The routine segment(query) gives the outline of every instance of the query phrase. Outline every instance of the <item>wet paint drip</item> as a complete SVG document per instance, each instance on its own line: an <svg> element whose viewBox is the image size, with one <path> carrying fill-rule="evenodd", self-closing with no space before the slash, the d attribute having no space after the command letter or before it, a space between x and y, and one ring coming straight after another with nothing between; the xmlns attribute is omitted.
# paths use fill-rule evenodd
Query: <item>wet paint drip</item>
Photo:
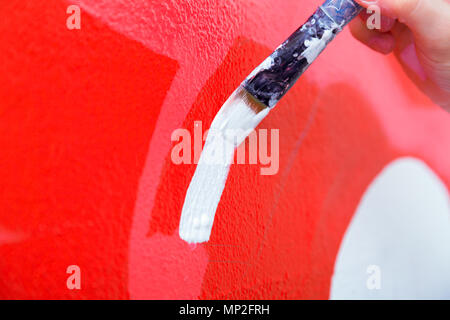
<svg viewBox="0 0 450 320"><path fill-rule="evenodd" d="M214 119L211 126L195 172L187 191L180 221L179 232L180 238L189 243L201 243L209 240L214 220L216 210L220 200L234 156L235 150L266 116L270 110L258 104L241 86L232 95L224 104Z"/></svg>
<svg viewBox="0 0 450 320"><path fill-rule="evenodd" d="M296 31L280 46L244 81L243 86L246 90L262 103L270 108L274 107L325 48L328 43L334 39L338 32L361 11L361 7L351 0L328 0L309 18L307 22Z"/></svg>

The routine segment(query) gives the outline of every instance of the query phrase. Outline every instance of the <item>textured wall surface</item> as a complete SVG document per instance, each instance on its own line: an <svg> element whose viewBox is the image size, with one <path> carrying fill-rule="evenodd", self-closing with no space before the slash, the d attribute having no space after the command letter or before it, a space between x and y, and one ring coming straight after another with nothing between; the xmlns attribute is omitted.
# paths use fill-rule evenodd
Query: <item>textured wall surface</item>
<svg viewBox="0 0 450 320"><path fill-rule="evenodd" d="M334 268L342 240L366 190L384 167L403 156L417 158L429 168L447 193L450 186L450 116L432 104L412 86L393 57L380 56L359 44L345 31L323 53L292 90L258 127L280 129L280 172L275 176L260 176L258 165L233 165L218 209L210 243L191 246L179 239L177 231L183 200L196 165L174 165L170 159L171 133L178 128L193 130L194 121L201 120L206 129L222 104L244 77L311 14L320 1L276 0L73 0L1 0L0 6L0 298L126 299L131 298L298 298L329 299ZM81 30L66 29L66 8L70 3L81 6ZM68 290L66 267L75 264L81 268L82 290ZM406 240L396 247L406 258L416 256ZM419 277L422 271L415 267L409 277ZM394 261L395 255L381 255L385 261ZM416 229L407 229L401 237L416 233ZM396 229L391 227L389 236L395 238ZM395 289L395 274L388 277ZM375 249L389 251L389 245ZM433 233L431 226L422 232Z"/></svg>

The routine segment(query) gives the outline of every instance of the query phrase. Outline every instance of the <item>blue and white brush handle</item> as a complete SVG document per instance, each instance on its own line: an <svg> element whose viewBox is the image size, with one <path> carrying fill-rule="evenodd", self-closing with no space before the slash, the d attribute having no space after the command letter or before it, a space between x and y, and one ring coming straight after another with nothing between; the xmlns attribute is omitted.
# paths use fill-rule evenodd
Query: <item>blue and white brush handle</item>
<svg viewBox="0 0 450 320"><path fill-rule="evenodd" d="M252 72L242 85L253 97L266 106L270 108L274 107L325 48L347 24L361 12L362 7L352 0L326 0L308 20L307 22L296 31L281 45L257 68Z"/></svg>

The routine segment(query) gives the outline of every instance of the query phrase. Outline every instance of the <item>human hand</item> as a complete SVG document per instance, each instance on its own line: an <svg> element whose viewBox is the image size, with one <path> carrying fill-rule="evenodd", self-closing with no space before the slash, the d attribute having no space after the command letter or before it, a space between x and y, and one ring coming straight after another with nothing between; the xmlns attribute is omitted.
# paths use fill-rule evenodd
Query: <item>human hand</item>
<svg viewBox="0 0 450 320"><path fill-rule="evenodd" d="M450 112L450 0L354 0L366 8L374 4L381 8L381 30L369 29L366 22L369 16L365 10L360 14L361 19L354 19L350 25L351 31L355 38L377 51L386 54L393 52L396 56L409 78L428 96L435 102Z"/></svg>

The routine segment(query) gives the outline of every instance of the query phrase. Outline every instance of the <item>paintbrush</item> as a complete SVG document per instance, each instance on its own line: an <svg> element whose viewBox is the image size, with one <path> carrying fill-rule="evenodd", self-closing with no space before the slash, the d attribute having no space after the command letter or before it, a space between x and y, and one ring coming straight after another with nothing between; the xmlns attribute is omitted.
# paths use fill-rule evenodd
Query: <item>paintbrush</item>
<svg viewBox="0 0 450 320"><path fill-rule="evenodd" d="M289 90L317 57L342 29L349 22L358 15L363 8L351 0L327 0L314 14L247 77L224 104L212 122L206 141L195 172L187 191L180 221L179 234L182 239L190 243L201 243L209 240L214 220L215 212L219 203L234 156L234 151L267 115L271 110Z"/></svg>

